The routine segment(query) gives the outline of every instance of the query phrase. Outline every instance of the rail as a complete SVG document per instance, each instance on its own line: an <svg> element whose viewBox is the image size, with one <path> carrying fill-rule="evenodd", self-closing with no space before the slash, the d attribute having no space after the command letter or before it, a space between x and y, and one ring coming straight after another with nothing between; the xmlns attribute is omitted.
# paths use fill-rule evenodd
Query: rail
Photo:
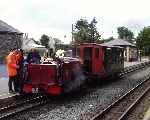
<svg viewBox="0 0 150 120"><path fill-rule="evenodd" d="M129 112L130 111L135 107L135 106L142 98L150 89L150 79L149 81L150 77L149 75L147 78L145 78L144 82L141 83L132 89L124 95L110 105L105 109L99 112L97 110L97 114L89 120L100 120L98 119L104 120L102 119L109 120L123 120Z"/></svg>
<svg viewBox="0 0 150 120"><path fill-rule="evenodd" d="M48 99L47 100L47 96L41 95L39 95L35 97L33 95L33 98L30 98L18 103L5 106L6 107L1 107L0 110L0 119L8 118L9 117L18 113L26 110L40 105L46 103Z"/></svg>

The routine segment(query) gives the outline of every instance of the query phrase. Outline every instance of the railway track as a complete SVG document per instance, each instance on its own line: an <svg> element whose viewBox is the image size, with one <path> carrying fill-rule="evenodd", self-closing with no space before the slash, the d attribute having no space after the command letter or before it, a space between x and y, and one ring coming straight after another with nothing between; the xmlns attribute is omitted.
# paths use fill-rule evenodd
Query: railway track
<svg viewBox="0 0 150 120"><path fill-rule="evenodd" d="M97 114L92 118L90 119L93 120L125 120L127 116L134 107L136 107L136 106L140 101L146 94L146 93L150 91L150 76L146 77L148 78L145 78L144 82L141 83L134 88L132 89L124 95L110 105L105 109L99 112L97 110Z"/></svg>
<svg viewBox="0 0 150 120"><path fill-rule="evenodd" d="M44 104L48 101L47 96L41 95L37 95L35 98L34 96L26 99L22 101L21 99L20 102L16 103L8 104L6 107L6 105L0 108L0 119L5 119L20 112L24 111L31 108L38 106L42 104Z"/></svg>
<svg viewBox="0 0 150 120"><path fill-rule="evenodd" d="M44 95L40 96L32 97L31 98L23 100L24 101L20 100L22 102L7 104L7 106L4 106L6 105L0 107L0 119L4 119L8 118L13 115L18 114L18 113L29 109L40 105L43 104L47 103L49 99L48 100L47 96L42 96ZM124 75L137 70L141 69L150 65L150 62L146 62L144 63L143 63L136 65L128 67L121 71L121 72L120 76L124 76ZM94 119L92 120L97 119L97 116L91 119Z"/></svg>

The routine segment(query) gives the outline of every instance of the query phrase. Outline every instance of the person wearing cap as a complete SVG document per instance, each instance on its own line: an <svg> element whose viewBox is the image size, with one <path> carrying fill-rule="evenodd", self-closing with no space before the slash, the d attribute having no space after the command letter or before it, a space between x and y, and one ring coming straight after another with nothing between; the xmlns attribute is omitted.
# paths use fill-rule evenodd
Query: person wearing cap
<svg viewBox="0 0 150 120"><path fill-rule="evenodd" d="M22 49L18 49L17 56L16 54L17 60L17 64L19 67L17 70L17 83L16 81L18 92L21 93L22 93L23 88L24 74L24 63L23 50Z"/></svg>
<svg viewBox="0 0 150 120"><path fill-rule="evenodd" d="M12 93L15 91L16 92L17 92L17 88L16 84L17 78L17 68L19 68L19 66L17 64L17 57L16 59L17 50L12 50L6 58L6 63L7 73L9 77L8 85L9 89L9 92ZM13 91L12 84L14 85L14 89Z"/></svg>
<svg viewBox="0 0 150 120"><path fill-rule="evenodd" d="M31 63L40 64L41 57L40 56L38 52L38 50L37 52L35 48L32 48L27 57L26 61L30 64Z"/></svg>

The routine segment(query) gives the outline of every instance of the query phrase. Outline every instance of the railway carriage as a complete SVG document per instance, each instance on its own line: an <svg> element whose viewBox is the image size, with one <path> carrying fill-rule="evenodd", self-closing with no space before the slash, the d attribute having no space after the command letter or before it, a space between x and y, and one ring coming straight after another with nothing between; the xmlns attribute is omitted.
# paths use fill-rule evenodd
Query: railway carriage
<svg viewBox="0 0 150 120"><path fill-rule="evenodd" d="M90 43L83 43L85 44L76 45L73 50L74 56L78 56L81 60L83 64L83 69L85 73L89 76L98 78L103 77L113 76L118 74L124 67L124 62L123 49L122 47L112 46L105 46L100 44Z"/></svg>
<svg viewBox="0 0 150 120"><path fill-rule="evenodd" d="M41 64L28 64L27 67L27 79L24 81L23 90L26 93L44 92L53 95L58 95L65 92L69 92L74 90L81 86L82 85L89 79L97 78L100 80L104 77L113 76L117 75L123 68L124 67L123 52L123 48L114 46L105 46L100 44L90 43L83 43L85 44L75 45L72 48L73 54L72 52L73 57L65 57L57 59L52 61L44 62Z"/></svg>

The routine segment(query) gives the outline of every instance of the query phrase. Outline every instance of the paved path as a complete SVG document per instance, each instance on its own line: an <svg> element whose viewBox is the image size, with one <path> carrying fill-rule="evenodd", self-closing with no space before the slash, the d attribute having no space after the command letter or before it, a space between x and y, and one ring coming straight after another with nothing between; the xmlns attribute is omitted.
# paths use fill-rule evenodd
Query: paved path
<svg viewBox="0 0 150 120"><path fill-rule="evenodd" d="M6 92L8 92L8 77L6 72L6 68L5 65L0 65L0 94Z"/></svg>
<svg viewBox="0 0 150 120"><path fill-rule="evenodd" d="M140 63L140 61L130 62L124 62L124 66L126 67L138 64L143 62L150 61L147 59L142 59Z"/></svg>

